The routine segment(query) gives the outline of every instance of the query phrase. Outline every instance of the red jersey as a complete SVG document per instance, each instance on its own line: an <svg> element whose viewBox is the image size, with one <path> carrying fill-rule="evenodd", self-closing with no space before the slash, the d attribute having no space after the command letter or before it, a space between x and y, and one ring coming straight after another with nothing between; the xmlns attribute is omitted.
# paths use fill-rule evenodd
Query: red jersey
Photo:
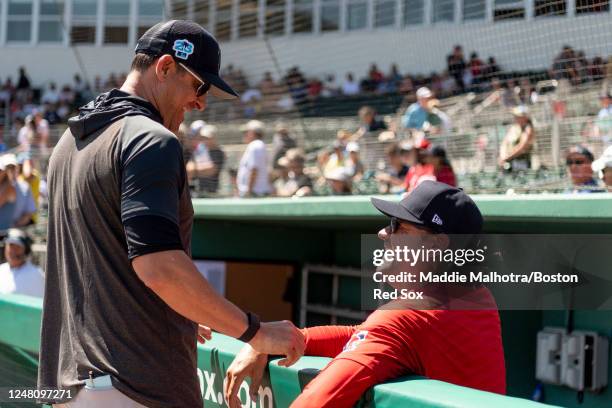
<svg viewBox="0 0 612 408"><path fill-rule="evenodd" d="M403 375L414 374L459 385L502 394L506 393L505 368L499 316L497 310L377 310L360 326L326 326L303 329L306 339L306 354L335 358L307 387L291 407L351 407L366 389L374 385Z"/></svg>

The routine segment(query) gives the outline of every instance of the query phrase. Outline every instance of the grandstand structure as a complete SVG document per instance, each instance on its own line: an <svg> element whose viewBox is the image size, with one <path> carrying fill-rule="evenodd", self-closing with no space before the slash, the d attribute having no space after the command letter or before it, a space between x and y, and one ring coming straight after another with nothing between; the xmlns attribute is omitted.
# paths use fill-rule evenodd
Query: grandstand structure
<svg viewBox="0 0 612 408"><path fill-rule="evenodd" d="M71 81L73 73L80 71L88 79L126 71L137 37L155 22L170 18L192 18L214 33L223 45L223 64L240 67L251 80L259 81L265 71L277 76L297 64L308 76L332 74L341 79L349 71L359 77L364 75L369 65L376 62L385 72L395 62L403 73L426 74L444 69L446 56L455 44L464 45L466 54L476 50L483 58L494 56L505 71L545 70L563 45L568 44L584 52L589 59L597 55L605 58L612 53L612 45L606 40L612 33L609 0L166 0L1 0L0 5L0 47L3 56L0 77L14 76L20 65L27 66L37 87L52 81L62 83Z"/></svg>

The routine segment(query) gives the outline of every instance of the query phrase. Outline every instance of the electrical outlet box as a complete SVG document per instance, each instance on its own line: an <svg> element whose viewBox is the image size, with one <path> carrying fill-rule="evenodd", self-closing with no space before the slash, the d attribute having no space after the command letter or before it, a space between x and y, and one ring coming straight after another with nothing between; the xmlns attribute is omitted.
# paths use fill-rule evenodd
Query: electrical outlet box
<svg viewBox="0 0 612 408"><path fill-rule="evenodd" d="M536 379L545 383L557 385L561 385L561 359L563 339L566 333L565 329L547 327L537 333L536 375Z"/></svg>
<svg viewBox="0 0 612 408"><path fill-rule="evenodd" d="M607 385L608 377L608 356L609 342L607 338L595 332L581 331L575 331L570 334L565 334L563 337L561 355L561 384L578 391L599 391Z"/></svg>

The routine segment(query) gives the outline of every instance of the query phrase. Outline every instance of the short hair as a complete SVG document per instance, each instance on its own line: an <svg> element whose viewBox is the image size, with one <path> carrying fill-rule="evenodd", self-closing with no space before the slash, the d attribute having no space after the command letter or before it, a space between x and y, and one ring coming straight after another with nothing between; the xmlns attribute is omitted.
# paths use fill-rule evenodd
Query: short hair
<svg viewBox="0 0 612 408"><path fill-rule="evenodd" d="M370 114L375 115L375 111L372 107L368 106L362 106L359 110L358 114L361 116L362 115Z"/></svg>
<svg viewBox="0 0 612 408"><path fill-rule="evenodd" d="M153 65L160 56L151 55L149 54L139 53L134 56L131 65L131 71L144 72Z"/></svg>
<svg viewBox="0 0 612 408"><path fill-rule="evenodd" d="M387 156L396 156L401 154L401 148L399 144L397 143L393 143L385 148L385 152Z"/></svg>

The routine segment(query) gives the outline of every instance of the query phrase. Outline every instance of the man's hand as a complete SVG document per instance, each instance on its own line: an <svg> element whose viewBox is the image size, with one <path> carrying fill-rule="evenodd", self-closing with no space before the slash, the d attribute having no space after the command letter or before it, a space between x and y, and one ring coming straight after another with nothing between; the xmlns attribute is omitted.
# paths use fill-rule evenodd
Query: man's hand
<svg viewBox="0 0 612 408"><path fill-rule="evenodd" d="M249 343L253 349L260 353L272 355L282 355L287 357L279 361L279 365L288 367L293 364L304 354L305 346L305 338L301 331L296 328L291 321L281 321L261 323L261 327L255 336Z"/></svg>
<svg viewBox="0 0 612 408"><path fill-rule="evenodd" d="M212 339L212 331L209 327L201 325L198 325L198 342L204 345L206 341Z"/></svg>
<svg viewBox="0 0 612 408"><path fill-rule="evenodd" d="M258 392L268 359L266 354L259 353L252 348L249 344L246 344L235 358L227 370L224 385L224 394L230 408L239 408L242 406L239 397L239 392L241 384L246 377L250 377L251 381L249 389L249 393L252 401L256 401Z"/></svg>

